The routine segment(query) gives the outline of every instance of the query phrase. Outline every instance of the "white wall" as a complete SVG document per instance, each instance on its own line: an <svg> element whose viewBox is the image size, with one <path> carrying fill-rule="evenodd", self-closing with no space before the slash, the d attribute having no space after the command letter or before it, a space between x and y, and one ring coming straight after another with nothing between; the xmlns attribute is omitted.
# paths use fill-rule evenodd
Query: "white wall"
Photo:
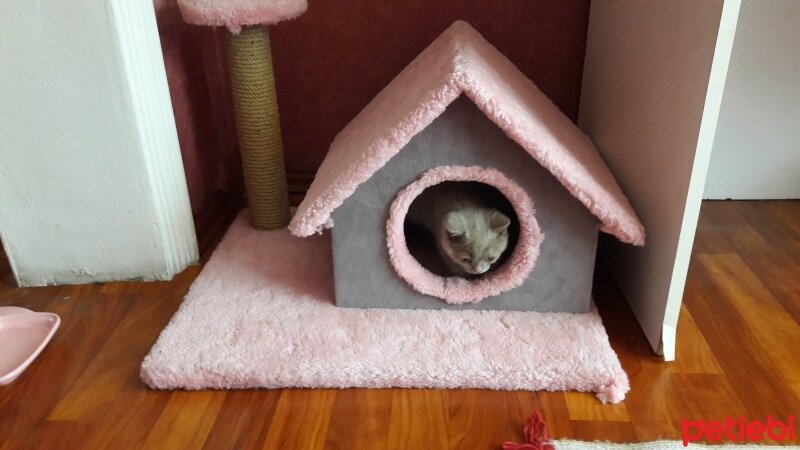
<svg viewBox="0 0 800 450"><path fill-rule="evenodd" d="M728 198L741 199L800 198L800 0L743 0L718 126L705 193L706 198L721 199Z"/></svg>
<svg viewBox="0 0 800 450"><path fill-rule="evenodd" d="M0 0L0 201L0 234L19 285L39 285L133 278L167 279L197 259L197 247L156 27L152 2L118 0L36 1Z"/></svg>
<svg viewBox="0 0 800 450"><path fill-rule="evenodd" d="M581 128L592 138L646 227L646 246L638 248L616 243L604 248L604 255L653 348L662 351L666 360L674 359L675 332L700 205L739 8L739 0L706 0L697 2L664 0L594 0L591 7L579 121Z"/></svg>

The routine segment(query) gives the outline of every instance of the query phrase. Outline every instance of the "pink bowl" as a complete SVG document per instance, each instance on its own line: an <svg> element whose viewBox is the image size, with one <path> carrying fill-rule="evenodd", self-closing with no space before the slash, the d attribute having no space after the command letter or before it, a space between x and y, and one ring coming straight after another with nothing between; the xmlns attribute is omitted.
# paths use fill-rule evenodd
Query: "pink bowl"
<svg viewBox="0 0 800 450"><path fill-rule="evenodd" d="M0 307L0 386L10 384L26 369L39 354L51 339L60 324L60 318L56 314L44 312L34 312L24 308L10 306Z"/></svg>

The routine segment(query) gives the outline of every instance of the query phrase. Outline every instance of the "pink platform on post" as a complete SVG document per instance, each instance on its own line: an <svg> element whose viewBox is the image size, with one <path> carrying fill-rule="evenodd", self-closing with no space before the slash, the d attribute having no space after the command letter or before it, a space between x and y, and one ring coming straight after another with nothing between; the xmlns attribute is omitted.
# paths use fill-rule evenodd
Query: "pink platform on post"
<svg viewBox="0 0 800 450"><path fill-rule="evenodd" d="M185 22L199 25L226 26L229 32L226 36L226 50L245 186L249 208L252 212L252 226L262 229L279 229L285 227L290 220L288 192L274 73L273 74L271 47L267 26L302 15L307 9L307 0L177 0Z"/></svg>
<svg viewBox="0 0 800 450"><path fill-rule="evenodd" d="M196 25L219 26L226 26L232 33L238 33L242 26L255 25L271 25L286 20L293 19L303 14L307 9L307 0L177 0L181 13L185 21Z"/></svg>

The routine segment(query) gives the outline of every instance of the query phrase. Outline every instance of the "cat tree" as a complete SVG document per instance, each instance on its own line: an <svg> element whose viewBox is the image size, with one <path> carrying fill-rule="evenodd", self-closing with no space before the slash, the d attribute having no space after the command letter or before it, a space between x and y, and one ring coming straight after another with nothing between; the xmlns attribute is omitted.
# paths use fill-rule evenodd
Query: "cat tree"
<svg viewBox="0 0 800 450"><path fill-rule="evenodd" d="M276 229L285 227L290 219L287 183L285 171L279 117L267 25L298 17L307 10L307 0L177 0L183 19L190 24L227 27L226 46L243 170L251 223L255 228Z"/></svg>

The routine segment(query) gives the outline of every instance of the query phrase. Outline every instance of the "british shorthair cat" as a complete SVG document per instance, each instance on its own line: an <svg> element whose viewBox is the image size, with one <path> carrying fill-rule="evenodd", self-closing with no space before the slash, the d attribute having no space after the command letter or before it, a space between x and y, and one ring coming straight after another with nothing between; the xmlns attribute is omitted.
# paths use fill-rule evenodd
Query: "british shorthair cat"
<svg viewBox="0 0 800 450"><path fill-rule="evenodd" d="M489 271L507 249L509 239L508 230L511 221L507 216L492 206L486 197L479 190L470 188L467 183L442 183L427 189L412 203L405 222L424 228L432 234L436 241L438 253L452 275L466 277L479 276Z"/></svg>

